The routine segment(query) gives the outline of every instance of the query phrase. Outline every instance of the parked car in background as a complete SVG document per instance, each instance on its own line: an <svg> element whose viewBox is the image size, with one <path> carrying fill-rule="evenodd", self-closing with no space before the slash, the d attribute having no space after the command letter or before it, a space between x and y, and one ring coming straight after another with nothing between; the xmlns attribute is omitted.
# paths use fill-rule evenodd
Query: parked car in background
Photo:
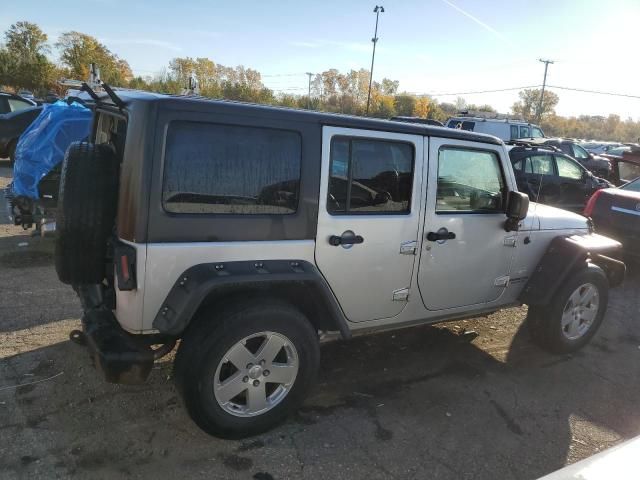
<svg viewBox="0 0 640 480"><path fill-rule="evenodd" d="M605 153L606 153L612 149L622 146L622 144L617 142L580 142L580 146L581 146L586 150L591 153L595 155L599 155Z"/></svg>
<svg viewBox="0 0 640 480"><path fill-rule="evenodd" d="M607 158L611 164L611 170L610 181L618 186L623 185L640 176L640 145L628 145L609 150L603 157Z"/></svg>
<svg viewBox="0 0 640 480"><path fill-rule="evenodd" d="M590 196L598 190L612 186L609 182L595 176L573 158L552 148L519 145L508 147L510 157L519 191L527 194L531 200L569 210L581 212Z"/></svg>
<svg viewBox="0 0 640 480"><path fill-rule="evenodd" d="M0 158L9 158L12 166L15 159L15 151L19 137L40 113L43 107L37 107L31 106L28 108L5 114L0 114Z"/></svg>
<svg viewBox="0 0 640 480"><path fill-rule="evenodd" d="M590 198L583 212L584 216L591 217L598 233L606 234L620 241L623 245L624 252L629 256L640 259L640 176L618 188L610 188L599 190Z"/></svg>
<svg viewBox="0 0 640 480"><path fill-rule="evenodd" d="M4 114L26 109L33 107L38 105L34 100L27 99L17 95L5 92L0 92L0 114Z"/></svg>
<svg viewBox="0 0 640 480"><path fill-rule="evenodd" d="M608 159L600 156L594 155L588 152L574 140L563 138L538 138L536 139L527 139L526 142L533 146L549 146L554 147L566 155L570 156L595 175L602 178L608 179L611 173L611 165Z"/></svg>
<svg viewBox="0 0 640 480"><path fill-rule="evenodd" d="M34 93L28 90L22 90L18 92L18 95L23 98L35 101L35 98Z"/></svg>
<svg viewBox="0 0 640 480"><path fill-rule="evenodd" d="M523 120L517 120L468 116L450 117L446 124L447 127L488 134L495 136L505 141L526 138L539 138L544 137L544 133L540 127L536 125L528 123Z"/></svg>

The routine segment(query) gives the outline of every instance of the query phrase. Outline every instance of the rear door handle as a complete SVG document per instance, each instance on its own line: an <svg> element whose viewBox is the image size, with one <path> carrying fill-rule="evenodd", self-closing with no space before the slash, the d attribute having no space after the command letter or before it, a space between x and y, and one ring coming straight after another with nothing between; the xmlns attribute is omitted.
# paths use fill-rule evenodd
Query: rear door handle
<svg viewBox="0 0 640 480"><path fill-rule="evenodd" d="M450 232L445 228L441 228L436 232L428 232L427 236L427 240L433 242L440 241L451 240L456 238L456 233Z"/></svg>

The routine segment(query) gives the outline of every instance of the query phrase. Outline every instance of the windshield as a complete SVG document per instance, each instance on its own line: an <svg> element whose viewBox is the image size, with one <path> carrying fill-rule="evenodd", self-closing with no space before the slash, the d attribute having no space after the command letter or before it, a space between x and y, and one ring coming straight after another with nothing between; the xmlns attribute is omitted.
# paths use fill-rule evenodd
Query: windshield
<svg viewBox="0 0 640 480"><path fill-rule="evenodd" d="M531 130L531 137L536 138L541 138L545 136L543 132L540 128L536 127L532 127Z"/></svg>

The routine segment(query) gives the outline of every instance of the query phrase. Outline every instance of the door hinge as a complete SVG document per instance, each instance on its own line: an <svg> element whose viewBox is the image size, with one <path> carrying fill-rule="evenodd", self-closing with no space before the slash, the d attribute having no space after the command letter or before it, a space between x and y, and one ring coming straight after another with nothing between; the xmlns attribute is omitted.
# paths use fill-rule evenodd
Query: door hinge
<svg viewBox="0 0 640 480"><path fill-rule="evenodd" d="M400 246L400 251L399 253L403 255L416 255L417 249L417 241L413 240L415 241L410 241L402 242Z"/></svg>
<svg viewBox="0 0 640 480"><path fill-rule="evenodd" d="M494 286L499 287L505 287L509 285L510 277L509 275L507 275L496 278L494 282Z"/></svg>
<svg viewBox="0 0 640 480"><path fill-rule="evenodd" d="M504 242L503 242L505 246L516 247L517 245L517 236L510 236L504 238Z"/></svg>
<svg viewBox="0 0 640 480"><path fill-rule="evenodd" d="M393 296L392 297L393 301L408 301L409 292L409 288L401 288L403 289L396 290L393 292Z"/></svg>

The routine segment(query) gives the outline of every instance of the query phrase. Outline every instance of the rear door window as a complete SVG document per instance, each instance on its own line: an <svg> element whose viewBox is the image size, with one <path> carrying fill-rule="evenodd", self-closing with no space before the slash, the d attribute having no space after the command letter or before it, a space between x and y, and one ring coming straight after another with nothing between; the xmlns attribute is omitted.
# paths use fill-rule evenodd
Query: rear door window
<svg viewBox="0 0 640 480"><path fill-rule="evenodd" d="M403 142L345 137L340 136L333 139L331 146L331 161L327 208L330 214L374 214L378 213L395 214L405 214L410 212L411 196L413 181L414 151L413 146Z"/></svg>
<svg viewBox="0 0 640 480"><path fill-rule="evenodd" d="M208 214L290 214L296 212L298 204L301 163L301 137L297 132L255 127L181 121L170 123L166 138L162 202L165 210L171 213Z"/></svg>

